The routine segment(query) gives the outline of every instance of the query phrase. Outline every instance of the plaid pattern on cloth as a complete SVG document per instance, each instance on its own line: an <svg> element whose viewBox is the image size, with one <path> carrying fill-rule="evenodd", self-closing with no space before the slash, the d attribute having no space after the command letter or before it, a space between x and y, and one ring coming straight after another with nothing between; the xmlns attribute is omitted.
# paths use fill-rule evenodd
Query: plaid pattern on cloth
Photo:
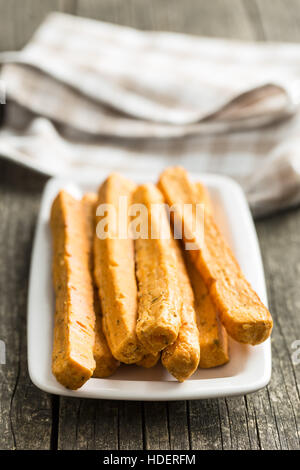
<svg viewBox="0 0 300 470"><path fill-rule="evenodd" d="M0 53L0 60L3 64L0 81L5 86L7 102L0 107L5 112L0 134L0 155L51 175L72 176L95 174L98 169L138 172L142 171L159 171L167 165L181 164L190 171L215 172L232 176L243 186L254 215L262 215L300 203L300 119L298 112L300 97L300 44L249 43L238 41L202 38L172 33L139 31L129 28L53 12L45 20L26 47L21 52Z"/></svg>

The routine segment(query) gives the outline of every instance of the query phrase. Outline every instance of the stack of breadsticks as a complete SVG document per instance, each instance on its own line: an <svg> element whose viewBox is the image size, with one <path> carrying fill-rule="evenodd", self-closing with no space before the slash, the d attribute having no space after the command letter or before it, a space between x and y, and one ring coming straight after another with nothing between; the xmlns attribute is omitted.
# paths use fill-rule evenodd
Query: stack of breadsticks
<svg viewBox="0 0 300 470"><path fill-rule="evenodd" d="M136 185L119 174L111 174L100 187L98 194L87 194L79 201L63 190L57 196L51 209L51 226L53 238L53 275L56 300L52 370L57 380L67 388L78 389L91 377L106 377L114 373L121 363L152 367L160 360L165 368L181 383L199 368L211 368L227 363L229 359L227 333L238 342L255 345L269 338L272 328L271 315L245 278L237 262L215 223L208 193L201 183L191 183L184 168L175 167L166 169L161 175L157 185L150 184ZM137 224L148 228L139 236L120 236L121 232L126 234L133 219L128 204L133 208L142 207ZM184 208L185 203L195 209L198 203L204 205L204 225L203 238L194 230L196 211L192 210L187 214ZM174 238L175 223L182 226L183 241ZM107 227L106 236L98 236L99 223ZM105 213L103 209L108 205L116 210ZM165 206L172 207L171 220ZM192 243L192 249L186 250L185 243ZM126 200L126 211L119 203Z"/></svg>

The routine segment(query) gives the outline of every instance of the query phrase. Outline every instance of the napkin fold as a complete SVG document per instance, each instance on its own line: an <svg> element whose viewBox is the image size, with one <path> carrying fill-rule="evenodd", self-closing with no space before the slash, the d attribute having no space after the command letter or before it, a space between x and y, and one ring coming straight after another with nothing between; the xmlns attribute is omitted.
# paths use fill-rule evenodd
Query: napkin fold
<svg viewBox="0 0 300 470"><path fill-rule="evenodd" d="M46 19L23 50L0 54L0 60L3 64L0 77L0 93L5 90L6 104L0 106L4 116L0 130L0 155L48 174L72 177L94 174L99 169L138 172L158 171L167 165L182 164L190 171L217 172L231 176L242 184L254 214L262 215L300 203L300 159L298 155L300 122L298 111L300 96L300 46L295 44L248 43L239 41L201 38L174 33L148 32L53 12Z"/></svg>

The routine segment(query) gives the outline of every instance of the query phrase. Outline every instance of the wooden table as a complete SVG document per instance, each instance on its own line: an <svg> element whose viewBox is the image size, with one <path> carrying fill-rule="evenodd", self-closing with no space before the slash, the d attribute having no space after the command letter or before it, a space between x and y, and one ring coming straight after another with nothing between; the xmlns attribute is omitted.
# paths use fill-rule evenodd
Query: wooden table
<svg viewBox="0 0 300 470"><path fill-rule="evenodd" d="M40 392L28 378L26 351L26 308L29 267L33 235L41 194L47 178L17 165L0 160L0 339L6 342L7 364L0 366L0 449L251 449L299 449L300 405L299 393L300 367L292 363L292 342L300 338L300 255L300 209L292 210L256 222L264 262L270 306L275 322L272 340L273 352L273 375L270 385L259 393L237 398L185 402L151 403L84 400L53 396ZM16 49L22 47L48 11L57 10L146 29L179 31L196 34L257 40L300 40L300 0L266 0L189 0L184 2L172 0L21 0L0 0L0 50Z"/></svg>

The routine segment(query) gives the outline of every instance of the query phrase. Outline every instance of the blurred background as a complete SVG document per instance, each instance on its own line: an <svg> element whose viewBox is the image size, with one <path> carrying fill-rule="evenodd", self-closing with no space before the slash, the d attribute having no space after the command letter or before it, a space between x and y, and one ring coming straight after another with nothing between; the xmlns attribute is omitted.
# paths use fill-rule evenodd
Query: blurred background
<svg viewBox="0 0 300 470"><path fill-rule="evenodd" d="M285 41L300 41L300 1L293 0L201 0L94 0L0 0L1 21L0 36L0 47L1 51L19 49L28 41L47 13L54 10L134 27L142 29L175 31L207 36L212 36L250 40Z"/></svg>

